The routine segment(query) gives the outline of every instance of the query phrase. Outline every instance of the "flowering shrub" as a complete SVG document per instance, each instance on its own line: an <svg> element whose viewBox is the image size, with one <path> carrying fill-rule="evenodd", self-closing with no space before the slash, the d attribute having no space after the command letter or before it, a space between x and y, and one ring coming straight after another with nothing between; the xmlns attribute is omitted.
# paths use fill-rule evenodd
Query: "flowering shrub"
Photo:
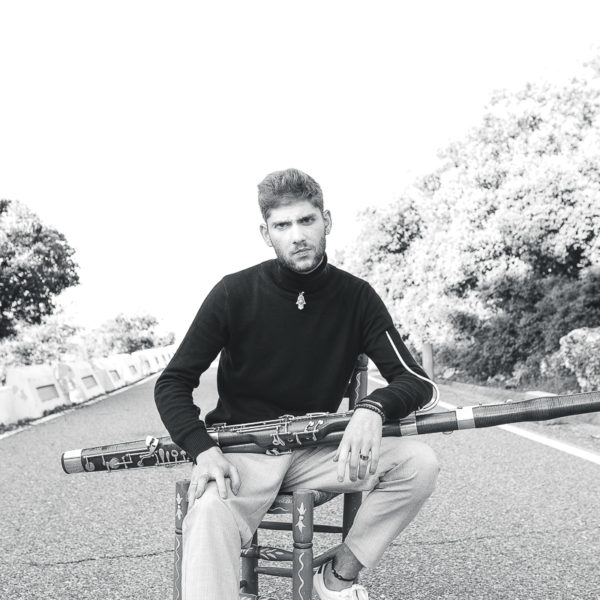
<svg viewBox="0 0 600 600"><path fill-rule="evenodd" d="M576 329L560 339L560 349L558 354L566 367L574 373L582 391L600 390L600 327L595 328L582 328Z"/></svg>

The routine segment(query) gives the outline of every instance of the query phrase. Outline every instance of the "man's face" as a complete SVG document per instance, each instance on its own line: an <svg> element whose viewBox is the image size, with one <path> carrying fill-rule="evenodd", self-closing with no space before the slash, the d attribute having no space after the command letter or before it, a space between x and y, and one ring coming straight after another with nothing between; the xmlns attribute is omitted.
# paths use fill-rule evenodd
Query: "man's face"
<svg viewBox="0 0 600 600"><path fill-rule="evenodd" d="M298 273L305 274L309 273L318 267L324 257L326 244L325 237L330 231L332 223L330 213L326 210L322 212L306 200L298 200L287 205L272 209L266 223L260 226L262 236L268 246L273 247L279 261L292 270Z"/></svg>

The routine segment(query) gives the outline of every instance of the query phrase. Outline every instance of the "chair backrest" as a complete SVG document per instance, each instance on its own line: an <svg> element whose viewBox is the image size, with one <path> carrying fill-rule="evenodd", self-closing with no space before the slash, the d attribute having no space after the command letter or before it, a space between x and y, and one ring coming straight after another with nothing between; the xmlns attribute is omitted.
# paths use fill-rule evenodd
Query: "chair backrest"
<svg viewBox="0 0 600 600"><path fill-rule="evenodd" d="M368 380L368 357L364 354L360 354L357 358L356 364L346 390L345 397L349 397L349 408L353 409L356 403L367 394Z"/></svg>

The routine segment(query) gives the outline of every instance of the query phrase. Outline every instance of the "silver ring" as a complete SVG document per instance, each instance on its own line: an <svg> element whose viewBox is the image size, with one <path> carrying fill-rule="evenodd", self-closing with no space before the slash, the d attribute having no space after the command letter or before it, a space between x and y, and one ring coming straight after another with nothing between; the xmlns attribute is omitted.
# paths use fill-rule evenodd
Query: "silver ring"
<svg viewBox="0 0 600 600"><path fill-rule="evenodd" d="M369 460L369 456L365 456L361 454L359 454L359 459L363 461L367 461Z"/></svg>

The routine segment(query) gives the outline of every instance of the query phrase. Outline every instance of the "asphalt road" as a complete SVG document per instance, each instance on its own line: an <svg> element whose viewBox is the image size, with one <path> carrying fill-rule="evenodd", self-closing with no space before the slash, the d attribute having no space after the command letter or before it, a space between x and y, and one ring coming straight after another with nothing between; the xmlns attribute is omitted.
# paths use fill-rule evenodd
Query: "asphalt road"
<svg viewBox="0 0 600 600"><path fill-rule="evenodd" d="M559 600L600 598L600 466L540 445L497 428L430 435L426 439L439 455L442 468L436 491L417 518L386 553L379 567L361 577L373 599L458 599ZM148 434L164 434L152 400L153 378L135 387L0 440L1 465L0 596L7 599L48 600L162 599L171 598L174 500L174 481L187 477L189 466L110 473L63 474L59 458L65 450L144 438ZM445 398L453 404L471 394L484 403L498 399L491 392L455 387L441 387ZM216 393L214 370L204 375L195 400L205 407L212 405ZM274 592L282 599L289 597L287 582L264 578L261 593ZM321 522L337 521L341 504L336 500L318 509ZM321 536L317 551L337 542L329 536ZM263 538L274 542L280 534L267 532Z"/></svg>

